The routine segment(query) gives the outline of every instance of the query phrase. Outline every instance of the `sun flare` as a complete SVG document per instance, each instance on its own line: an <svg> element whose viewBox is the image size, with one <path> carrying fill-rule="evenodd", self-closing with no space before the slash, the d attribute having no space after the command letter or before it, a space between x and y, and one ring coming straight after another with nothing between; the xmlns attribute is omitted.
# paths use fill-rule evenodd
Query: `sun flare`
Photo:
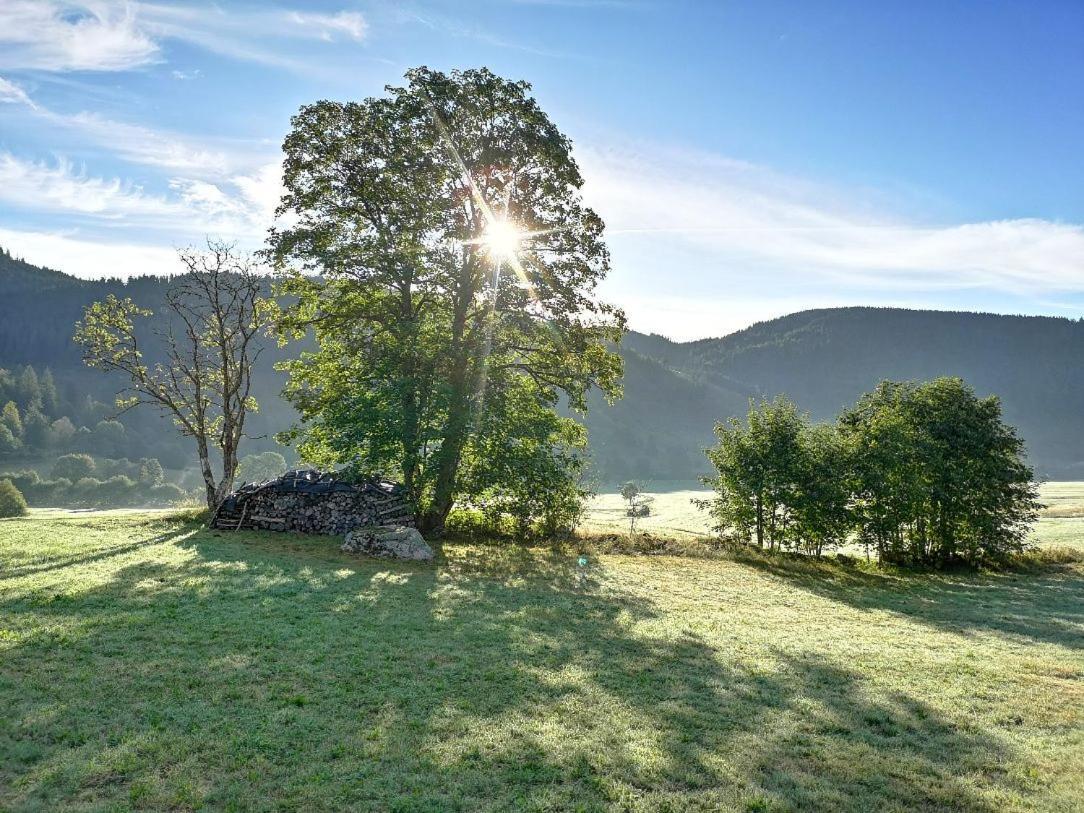
<svg viewBox="0 0 1084 813"><path fill-rule="evenodd" d="M517 255L524 235L512 222L505 220L494 220L489 223L481 240L490 256L499 260L508 260L513 258Z"/></svg>

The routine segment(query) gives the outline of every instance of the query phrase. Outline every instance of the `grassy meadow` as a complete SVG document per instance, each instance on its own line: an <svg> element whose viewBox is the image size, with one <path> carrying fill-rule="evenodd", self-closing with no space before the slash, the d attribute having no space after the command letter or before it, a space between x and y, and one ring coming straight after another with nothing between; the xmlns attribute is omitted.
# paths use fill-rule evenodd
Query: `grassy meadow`
<svg viewBox="0 0 1084 813"><path fill-rule="evenodd" d="M1031 542L1037 545L1067 547L1084 550L1084 482L1045 482L1040 489L1040 500L1045 506L1035 527ZM711 535L709 515L695 507L692 500L710 497L710 492L692 487L693 483L687 483L685 488L653 491L649 485L645 490L653 499L650 516L637 519L636 530L656 536L680 538L703 538ZM593 533L629 533L629 519L625 514L626 504L618 492L605 492L593 498L583 525L584 530Z"/></svg>
<svg viewBox="0 0 1084 813"><path fill-rule="evenodd" d="M445 543L434 564L386 562L341 554L334 538L215 532L170 514L37 512L0 524L0 810L595 810L1068 811L1084 805L1084 565L1000 575L893 575L793 559L594 555L582 578L573 551Z"/></svg>

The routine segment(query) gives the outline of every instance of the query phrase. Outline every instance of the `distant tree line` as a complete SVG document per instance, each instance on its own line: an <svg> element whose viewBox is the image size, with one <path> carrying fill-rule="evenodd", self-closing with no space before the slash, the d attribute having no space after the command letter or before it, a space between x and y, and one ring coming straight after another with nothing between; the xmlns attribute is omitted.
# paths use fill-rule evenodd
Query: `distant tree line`
<svg viewBox="0 0 1084 813"><path fill-rule="evenodd" d="M161 464L154 457L131 462L126 459L97 461L88 454L73 453L60 456L46 477L32 469L4 473L2 477L10 481L31 506L70 507L115 507L155 505L169 506L185 498L187 492L176 484L166 482Z"/></svg>
<svg viewBox="0 0 1084 813"><path fill-rule="evenodd" d="M768 548L818 555L852 541L877 554L881 562L920 567L943 567L959 563L975 566L1000 561L1024 548L1027 531L1039 508L1033 473L1024 460L1024 445L1013 428L1002 422L1000 403L996 397L980 398L959 378L940 378L923 384L884 382L841 415L835 424L813 424L785 397L755 405L744 422L734 419L716 427L717 444L707 452L716 473L703 479L716 493L702 505L711 512L719 533Z"/></svg>

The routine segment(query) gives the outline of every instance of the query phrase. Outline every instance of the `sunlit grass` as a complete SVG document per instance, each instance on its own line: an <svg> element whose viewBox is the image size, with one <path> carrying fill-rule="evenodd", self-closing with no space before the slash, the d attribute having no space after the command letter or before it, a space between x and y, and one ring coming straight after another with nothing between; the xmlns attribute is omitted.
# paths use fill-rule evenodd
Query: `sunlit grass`
<svg viewBox="0 0 1084 813"><path fill-rule="evenodd" d="M558 810L579 809L1068 810L1083 799L1082 678L1084 674L1084 575L1078 565L1029 575L894 577L799 561L738 561L625 556L593 557L583 586L573 556L511 547L446 545L434 565L392 563L341 555L334 539L212 532L160 515L41 515L0 525L0 810L191 809Z"/></svg>
<svg viewBox="0 0 1084 813"><path fill-rule="evenodd" d="M1030 542L1040 546L1070 547L1084 552L1084 482L1047 482L1040 488L1040 499L1046 506L1036 524ZM696 508L692 500L710 497L710 491L682 489L670 491L648 492L653 499L650 516L636 519L636 532L681 539L705 538L711 535L710 522L707 513ZM630 533L629 519L625 514L625 503L619 493L601 493L591 501L588 513L582 527L588 533Z"/></svg>

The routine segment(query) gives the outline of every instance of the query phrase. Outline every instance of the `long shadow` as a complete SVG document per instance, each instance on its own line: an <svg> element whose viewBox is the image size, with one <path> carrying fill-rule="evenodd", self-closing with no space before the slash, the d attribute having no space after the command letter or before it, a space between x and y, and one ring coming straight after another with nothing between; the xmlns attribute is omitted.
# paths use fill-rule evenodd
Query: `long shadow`
<svg viewBox="0 0 1084 813"><path fill-rule="evenodd" d="M997 741L963 729L913 697L873 693L858 674L818 657L775 653L771 665L745 665L692 633L647 634L636 629L660 621L652 604L597 580L583 585L566 557L508 549L473 549L424 565L364 560L337 553L328 541L198 532L179 543L198 555L182 564L143 560L119 570L112 581L58 604L19 598L0 606L4 616L32 615L41 631L8 649L0 665L0 699L11 702L0 732L0 806L47 808L79 800L163 807L458 810L501 809L897 809L990 810L978 788L1012 788L1005 776L975 780L981 765L1008 759ZM57 636L69 620L79 620L80 635Z"/></svg>
<svg viewBox="0 0 1084 813"><path fill-rule="evenodd" d="M1080 568L1053 566L1038 572L983 574L955 573L874 573L797 555L770 555L752 551L739 553L737 560L814 594L864 610L886 610L938 629L962 635L991 632L1038 642L1052 643L1075 649L1084 649L1084 572Z"/></svg>
<svg viewBox="0 0 1084 813"><path fill-rule="evenodd" d="M0 582L9 581L29 575L59 570L66 568L102 561L120 556L148 547L176 540L195 532L200 527L195 522L182 527L125 545L113 546L87 554L51 560L41 563L0 571Z"/></svg>

